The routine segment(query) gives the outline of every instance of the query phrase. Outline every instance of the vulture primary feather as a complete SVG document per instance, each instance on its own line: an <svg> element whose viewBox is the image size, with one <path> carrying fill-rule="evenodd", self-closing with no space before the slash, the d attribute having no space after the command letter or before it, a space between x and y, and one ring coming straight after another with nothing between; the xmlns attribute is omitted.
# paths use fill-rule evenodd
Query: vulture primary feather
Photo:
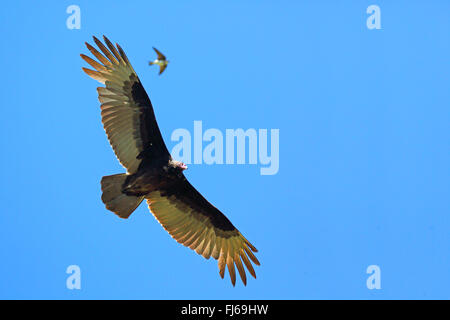
<svg viewBox="0 0 450 320"><path fill-rule="evenodd" d="M236 281L236 268L245 286L247 281L245 268L256 278L252 262L256 265L260 264L254 254L257 250L233 225L225 215L209 202L189 183L183 172L187 168L185 164L172 158L164 142L156 120L151 102L136 73L122 48L117 43L115 47L105 36L103 45L95 36L93 39L99 50L87 43L86 46L97 61L83 54L80 55L93 69L82 68L88 75L105 85L97 88L99 100L101 104L101 116L103 125L110 143L119 161L126 169L127 173L105 176L101 179L102 199L107 209L122 218L128 218L145 198L151 212L167 232L178 242L190 248L207 259L212 257L218 261L219 274L223 279L227 267L233 287Z"/></svg>

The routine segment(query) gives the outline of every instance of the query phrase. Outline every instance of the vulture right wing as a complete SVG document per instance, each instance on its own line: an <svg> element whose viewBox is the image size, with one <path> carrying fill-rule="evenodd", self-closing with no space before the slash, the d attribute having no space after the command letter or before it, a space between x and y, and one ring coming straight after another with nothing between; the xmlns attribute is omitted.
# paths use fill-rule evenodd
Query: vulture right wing
<svg viewBox="0 0 450 320"><path fill-rule="evenodd" d="M170 158L170 154L167 149L157 124L152 105L150 100L138 77L121 47L117 44L117 50L108 39L103 37L108 49L94 36L95 42L103 54L87 43L87 47L90 51L101 63L96 61L85 55L81 54L82 58L97 71L83 68L86 74L106 85L98 88L99 99L101 103L102 122L110 143L120 163L126 168L129 173L136 173L142 161L157 158Z"/></svg>
<svg viewBox="0 0 450 320"><path fill-rule="evenodd" d="M257 265L261 264L253 253L258 251L233 225L226 216L203 197L184 177L168 188L145 195L151 212L160 223L176 241L192 249L207 259L212 257L218 261L220 276L223 278L227 266L233 286L236 280L236 267L245 286L246 280L245 265L252 276L256 278L255 272L250 260Z"/></svg>

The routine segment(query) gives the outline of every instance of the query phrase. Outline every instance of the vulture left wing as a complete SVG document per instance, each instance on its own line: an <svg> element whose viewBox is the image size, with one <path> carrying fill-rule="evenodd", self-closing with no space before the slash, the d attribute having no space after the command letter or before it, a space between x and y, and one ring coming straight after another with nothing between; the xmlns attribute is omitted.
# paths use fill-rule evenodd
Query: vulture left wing
<svg viewBox="0 0 450 320"><path fill-rule="evenodd" d="M225 266L227 266L233 286L235 285L236 278L235 265L245 286L246 283L246 275L243 263L255 279L256 275L249 258L257 265L261 264L251 251L257 252L256 248L245 238L221 212L204 198L184 177L170 187L150 193L146 197L151 212L169 234L178 242L192 249L207 259L212 257L218 261L220 276L224 278Z"/></svg>
<svg viewBox="0 0 450 320"><path fill-rule="evenodd" d="M120 163L126 168L129 173L136 173L142 161L165 157L169 158L170 156L158 127L151 102L138 77L121 47L117 45L117 50L108 39L103 37L108 49L94 36L95 42L103 54L87 43L87 47L100 63L81 53L82 58L96 70L82 68L87 74L105 85L98 88L99 99L101 103L102 122L110 143Z"/></svg>

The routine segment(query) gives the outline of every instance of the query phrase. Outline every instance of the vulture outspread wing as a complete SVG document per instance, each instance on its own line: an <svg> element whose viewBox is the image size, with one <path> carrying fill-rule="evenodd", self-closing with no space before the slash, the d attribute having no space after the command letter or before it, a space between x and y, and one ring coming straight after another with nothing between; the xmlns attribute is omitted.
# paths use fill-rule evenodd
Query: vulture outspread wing
<svg viewBox="0 0 450 320"><path fill-rule="evenodd" d="M98 60L98 62L85 55L81 54L82 58L96 70L82 68L87 74L105 85L98 88L98 93L101 104L101 110L102 122L110 143L120 163L126 168L129 173L135 173L142 162L147 159L169 157L170 155L163 140L156 120L151 102L138 77L121 47L116 44L117 48L104 36L107 47L94 36L94 41L102 53L87 43L87 47Z"/></svg>
<svg viewBox="0 0 450 320"><path fill-rule="evenodd" d="M259 262L253 253L258 251L233 225L221 212L204 198L184 177L179 182L166 189L153 192L146 196L150 210L155 217L176 241L192 249L207 259L212 257L218 261L219 273L223 279L226 265L227 266L233 286L235 285L236 278L235 265L244 284L247 284L244 264L252 276L257 277L250 261L259 266Z"/></svg>

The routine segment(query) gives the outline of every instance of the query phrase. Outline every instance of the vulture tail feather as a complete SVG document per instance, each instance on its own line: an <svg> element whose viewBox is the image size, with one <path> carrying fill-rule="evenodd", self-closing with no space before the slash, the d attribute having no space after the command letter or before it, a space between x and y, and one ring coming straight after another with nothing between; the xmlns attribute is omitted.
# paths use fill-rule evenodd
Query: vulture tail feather
<svg viewBox="0 0 450 320"><path fill-rule="evenodd" d="M115 174L117 175L104 176L101 181L102 196L102 200L108 210L112 211L120 217L125 219L129 217L132 213L139 205L143 201L144 197L142 196L129 196L123 193L122 190L123 185L127 177L127 174Z"/></svg>

